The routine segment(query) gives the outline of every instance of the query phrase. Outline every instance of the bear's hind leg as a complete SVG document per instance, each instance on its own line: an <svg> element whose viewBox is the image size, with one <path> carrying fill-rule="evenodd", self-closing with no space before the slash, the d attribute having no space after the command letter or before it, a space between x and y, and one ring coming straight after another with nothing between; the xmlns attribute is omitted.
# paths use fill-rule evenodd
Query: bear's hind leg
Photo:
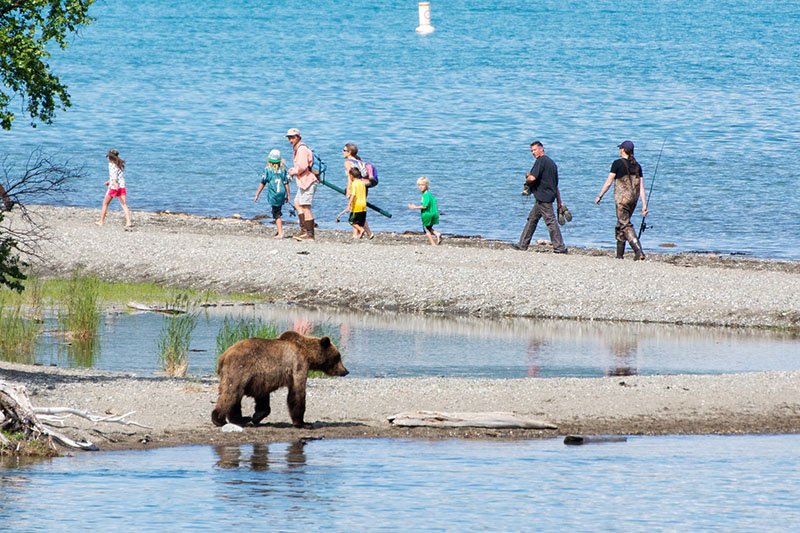
<svg viewBox="0 0 800 533"><path fill-rule="evenodd" d="M252 417L252 424L255 425L259 424L261 421L269 415L271 411L270 404L269 394L262 397L256 398L255 403L255 408L254 413Z"/></svg>

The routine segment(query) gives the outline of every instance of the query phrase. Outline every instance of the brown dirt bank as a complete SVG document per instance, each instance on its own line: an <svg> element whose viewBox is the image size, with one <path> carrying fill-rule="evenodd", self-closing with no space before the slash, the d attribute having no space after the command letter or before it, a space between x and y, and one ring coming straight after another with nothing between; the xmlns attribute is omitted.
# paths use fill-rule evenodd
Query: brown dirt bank
<svg viewBox="0 0 800 533"><path fill-rule="evenodd" d="M108 424L93 424L81 419L70 420L64 432L93 441L103 449L131 449L188 444L213 444L288 441L304 438L363 438L380 437L514 439L543 438L577 433L635 435L696 434L800 433L800 372L772 372L709 376L688 375L591 378L462 379L450 378L357 379L318 379L310 381L306 420L314 424L314 429L298 430L290 426L283 391L273 396L273 411L264 427L246 427L243 433L225 433L211 424L210 413L216 400L217 382L215 378L173 379L0 363L0 377L26 385L36 407L69 407L99 413L120 414L136 411L129 419L153 427L149 429ZM407 410L466 411L514 411L522 415L555 423L558 431L522 430L400 428L389 425L388 416Z"/></svg>
<svg viewBox="0 0 800 533"><path fill-rule="evenodd" d="M514 251L508 244L476 238L449 238L438 248L427 246L420 235L380 234L372 241L353 241L346 232L322 231L316 243L271 239L273 228L252 221L204 218L185 215L137 212L133 231L123 231L119 213L113 213L105 227L96 227L97 210L38 206L33 211L50 226L53 237L41 250L48 263L39 266L43 274L63 275L78 267L112 281L151 281L173 286L257 293L269 301L362 309L380 309L492 317L507 316L653 322L800 330L800 263L682 254L650 254L648 262L617 261L606 251L573 248L566 257L547 253L549 246L539 246L532 252Z"/></svg>

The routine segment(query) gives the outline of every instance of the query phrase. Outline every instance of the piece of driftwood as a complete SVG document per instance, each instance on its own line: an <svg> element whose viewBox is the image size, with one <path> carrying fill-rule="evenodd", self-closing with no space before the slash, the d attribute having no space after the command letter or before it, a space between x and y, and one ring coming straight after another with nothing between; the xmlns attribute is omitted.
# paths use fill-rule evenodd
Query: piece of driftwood
<svg viewBox="0 0 800 533"><path fill-rule="evenodd" d="M69 408L64 408L60 407L54 408L37 408L33 410L39 417L39 419L46 423L59 424L63 427L63 422L72 415L78 416L96 423L100 422L109 423L116 423L128 426L134 426L147 429L153 429L152 427L133 421L126 420L126 418L134 414L134 411L121 415L110 415L106 416L96 415L85 411Z"/></svg>
<svg viewBox="0 0 800 533"><path fill-rule="evenodd" d="M26 440L43 440L54 449L53 441L64 446L79 449L93 451L98 449L93 443L86 441L75 441L47 427L39 420L29 399L25 387L20 385L14 386L7 382L0 380L0 410L3 414L4 418L0 429L15 433L21 433Z"/></svg>
<svg viewBox="0 0 800 533"><path fill-rule="evenodd" d="M512 412L459 412L451 413L431 411L412 411L399 413L388 418L389 422L397 426L410 427L465 427L498 428L549 429L557 429L557 426L549 422L527 418Z"/></svg>
<svg viewBox="0 0 800 533"><path fill-rule="evenodd" d="M598 443L603 443L626 442L628 437L615 435L569 435L564 438L564 445L580 445Z"/></svg>
<svg viewBox="0 0 800 533"><path fill-rule="evenodd" d="M127 307L140 311L153 312L171 315L183 314L187 311L183 309L178 309L173 307L161 306L149 305L142 303L131 301L127 303Z"/></svg>

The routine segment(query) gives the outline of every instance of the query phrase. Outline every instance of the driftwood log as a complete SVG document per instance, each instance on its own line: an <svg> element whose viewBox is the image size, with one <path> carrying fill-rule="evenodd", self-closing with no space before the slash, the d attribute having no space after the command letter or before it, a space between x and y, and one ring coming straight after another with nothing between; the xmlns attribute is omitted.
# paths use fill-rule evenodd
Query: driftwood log
<svg viewBox="0 0 800 533"><path fill-rule="evenodd" d="M44 441L50 446L55 449L54 441L63 446L85 450L98 450L95 445L87 441L75 441L47 427L39 420L29 399L25 387L20 385L14 386L7 382L0 380L0 412L4 416L0 425L0 429L13 433L22 433L24 440L37 440ZM8 439L4 439L3 444L8 444Z"/></svg>
<svg viewBox="0 0 800 533"><path fill-rule="evenodd" d="M543 429L557 429L557 426L549 422L526 418L512 412L459 412L451 413L431 411L412 411L399 413L388 418L389 422L397 426L412 427L465 427L498 428Z"/></svg>
<svg viewBox="0 0 800 533"><path fill-rule="evenodd" d="M153 312L170 315L184 314L186 311L178 308L167 306L157 306L131 301L127 303L128 307L135 310L147 312Z"/></svg>
<svg viewBox="0 0 800 533"><path fill-rule="evenodd" d="M75 409L58 407L42 408L36 408L32 406L24 386L18 385L14 386L0 379L0 430L12 433L20 433L25 440L37 440L42 441L55 450L54 442L66 447L92 451L98 450L97 446L88 441L75 441L47 426L58 424L63 427L65 418L74 415L87 419L93 422L113 423L150 429L151 427L125 419L134 412L118 415L101 416ZM0 446L7 446L12 443L0 432Z"/></svg>

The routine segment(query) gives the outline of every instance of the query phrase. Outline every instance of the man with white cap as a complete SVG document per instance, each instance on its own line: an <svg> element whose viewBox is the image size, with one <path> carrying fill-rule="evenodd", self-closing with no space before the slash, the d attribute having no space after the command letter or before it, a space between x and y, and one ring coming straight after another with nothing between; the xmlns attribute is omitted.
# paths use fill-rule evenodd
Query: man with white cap
<svg viewBox="0 0 800 533"><path fill-rule="evenodd" d="M311 209L314 194L316 190L317 178L311 171L313 164L313 154L306 144L302 142L300 131L296 128L290 128L287 132L286 136L293 148L293 165L287 172L296 179L298 189L295 197L294 204L298 215L301 231L294 238L298 240L314 240L314 233L315 223Z"/></svg>

